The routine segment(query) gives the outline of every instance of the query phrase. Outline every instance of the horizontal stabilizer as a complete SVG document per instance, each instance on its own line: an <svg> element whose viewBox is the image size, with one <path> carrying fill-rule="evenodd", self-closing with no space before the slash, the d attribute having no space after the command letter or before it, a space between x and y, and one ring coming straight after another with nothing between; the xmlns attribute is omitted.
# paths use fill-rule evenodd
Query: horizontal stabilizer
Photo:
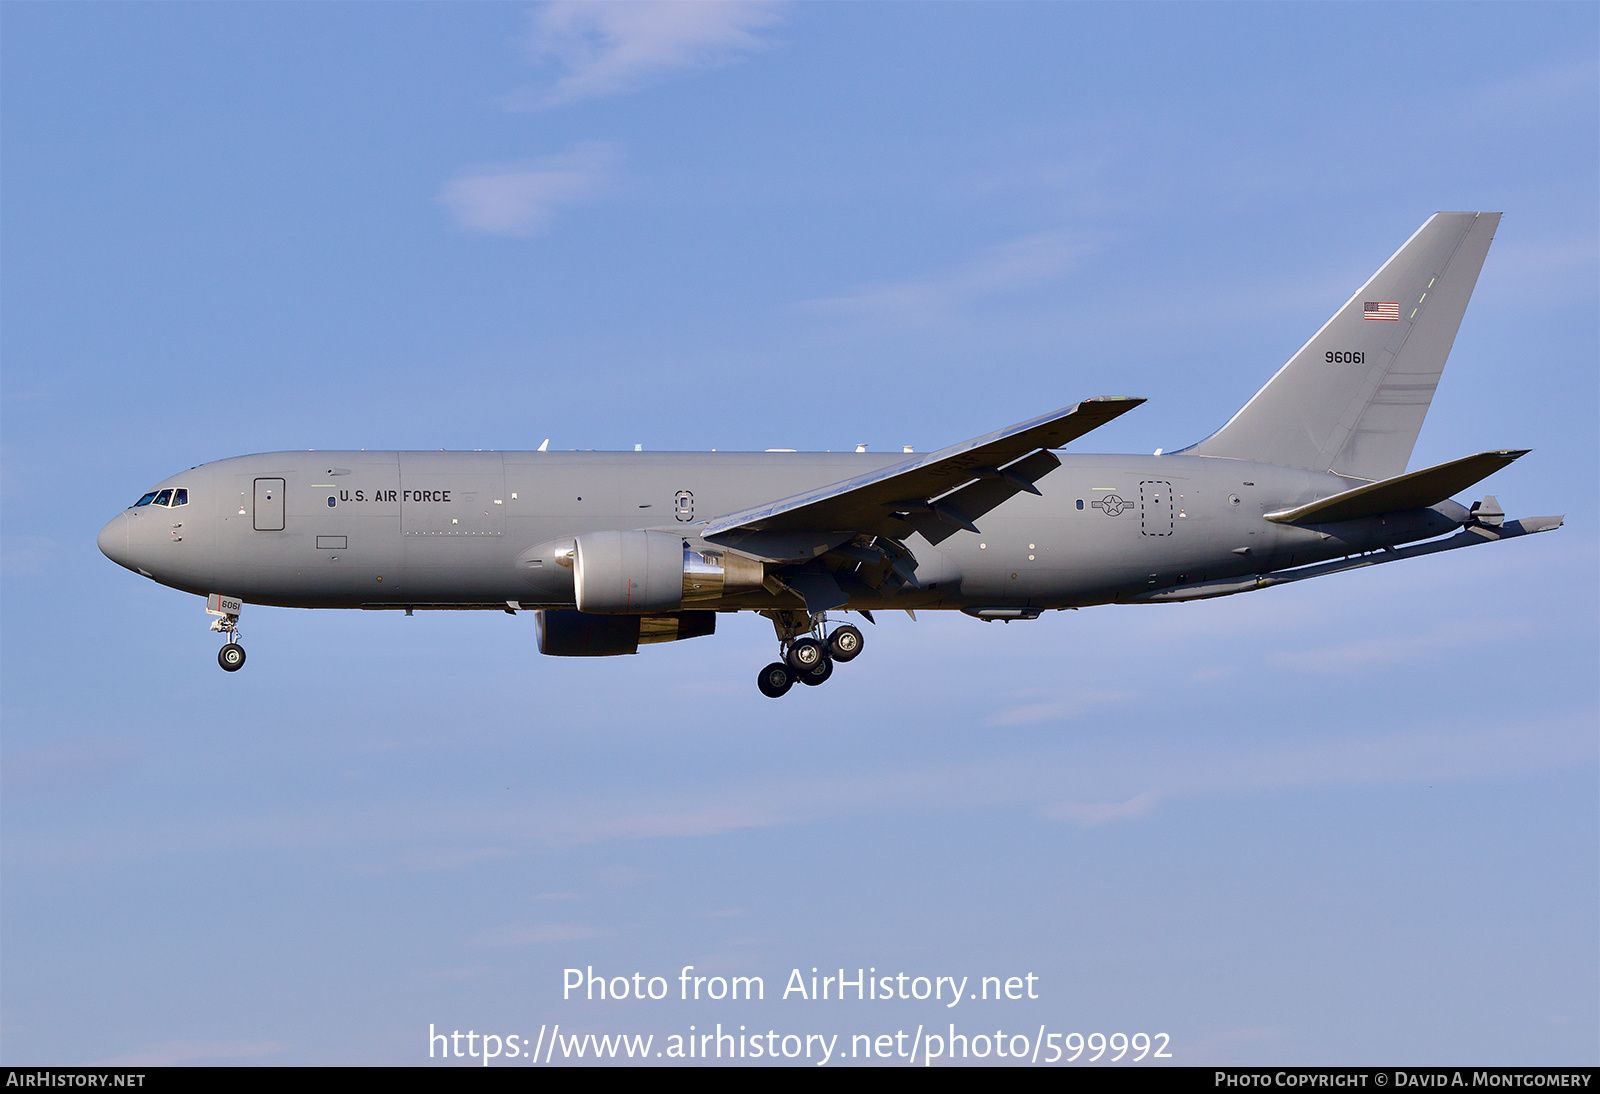
<svg viewBox="0 0 1600 1094"><path fill-rule="evenodd" d="M1265 514L1266 520L1286 524L1326 524L1430 507L1480 481L1526 454L1528 450L1500 450L1478 454L1366 485L1297 507Z"/></svg>
<svg viewBox="0 0 1600 1094"><path fill-rule="evenodd" d="M1426 555L1554 530L1562 525L1564 516L1542 516L1504 522L1497 526L1473 525L1447 538L1402 547L1381 549L1361 555L1288 570L1236 579L1192 584L1145 592L1126 598L1118 603L1163 603L1215 598Z"/></svg>

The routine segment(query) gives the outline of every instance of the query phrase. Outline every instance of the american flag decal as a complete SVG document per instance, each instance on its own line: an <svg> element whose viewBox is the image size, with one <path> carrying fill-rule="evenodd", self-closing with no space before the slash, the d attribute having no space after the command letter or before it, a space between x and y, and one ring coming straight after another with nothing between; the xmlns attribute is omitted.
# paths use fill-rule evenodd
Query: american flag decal
<svg viewBox="0 0 1600 1094"><path fill-rule="evenodd" d="M1368 320L1376 320L1399 321L1399 302L1363 302L1363 319Z"/></svg>

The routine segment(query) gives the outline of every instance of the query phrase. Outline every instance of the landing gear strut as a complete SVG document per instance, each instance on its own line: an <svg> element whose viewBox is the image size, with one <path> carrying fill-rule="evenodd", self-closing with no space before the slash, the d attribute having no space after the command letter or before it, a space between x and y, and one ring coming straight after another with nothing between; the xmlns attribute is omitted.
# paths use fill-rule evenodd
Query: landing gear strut
<svg viewBox="0 0 1600 1094"><path fill-rule="evenodd" d="M223 671L236 672L245 664L246 653L239 641L238 614L221 609L218 597L214 594L208 601L207 612L215 617L210 625L210 629L221 633L227 638L227 642L218 653L218 662ZM238 601L233 601L227 605L236 608L241 606Z"/></svg>
<svg viewBox="0 0 1600 1094"><path fill-rule="evenodd" d="M781 660L767 665L758 676L758 687L765 696L776 698L786 694L795 682L811 686L821 685L831 677L836 662L842 663L854 659L861 651L864 641L861 630L846 623L828 633L826 613L811 613L795 610L762 612L773 622L779 641Z"/></svg>

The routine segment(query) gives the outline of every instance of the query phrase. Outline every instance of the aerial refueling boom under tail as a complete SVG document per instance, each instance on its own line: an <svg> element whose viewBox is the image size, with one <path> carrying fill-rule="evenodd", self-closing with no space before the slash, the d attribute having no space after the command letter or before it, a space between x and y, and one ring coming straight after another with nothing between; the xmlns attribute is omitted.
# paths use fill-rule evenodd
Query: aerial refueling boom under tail
<svg viewBox="0 0 1600 1094"><path fill-rule="evenodd" d="M1443 212L1433 215L1218 432L1187 449L1155 456L1056 454L1061 449L1145 400L1100 396L928 454L548 452L281 452L207 462L159 483L100 531L99 548L116 563L158 582L205 598L227 671L244 665L238 623L244 604L389 610L472 609L536 612L540 652L564 657L634 654L641 645L712 635L719 612L757 611L774 623L780 656L757 676L767 696L822 682L863 649L862 630L829 614L954 609L984 621L1034 619L1047 610L1212 598L1557 528L1562 517L1508 519L1492 494L1466 505L1451 499L1527 452L1496 449L1407 473L1410 456L1499 220L1499 213Z"/></svg>

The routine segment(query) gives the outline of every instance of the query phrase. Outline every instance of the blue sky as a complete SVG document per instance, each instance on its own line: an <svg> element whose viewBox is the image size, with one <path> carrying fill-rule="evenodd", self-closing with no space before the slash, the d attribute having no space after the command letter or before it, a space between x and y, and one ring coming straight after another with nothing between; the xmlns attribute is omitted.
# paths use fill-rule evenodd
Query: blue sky
<svg viewBox="0 0 1600 1094"><path fill-rule="evenodd" d="M711 1023L848 1035L969 1019L924 1003L805 1005L771 998L794 967L1038 976L1041 996L969 1018L1024 1030L1166 1032L1181 1063L1593 1063L1600 1052L1596 525L1600 16L1592 5L80 5L8 5L0 15L1 734L0 1059L11 1062L424 1063L427 1025L534 1036L541 1024L664 1035ZM714 637L594 662L540 659L528 616L247 611L248 669L221 674L199 602L115 568L93 546L98 527L154 481L203 460L290 447L794 449L936 447L1099 393L1151 398L1076 448L1136 452L1184 446L1218 426L1437 208L1506 213L1411 466L1507 446L1535 451L1488 482L1511 515L1569 514L1559 533L1220 601L1088 610L1007 627L936 616L880 618L865 655L820 689L771 703L752 684L772 645L765 620L737 618ZM684 966L767 978L764 1004L563 1003L564 967L673 976Z"/></svg>

